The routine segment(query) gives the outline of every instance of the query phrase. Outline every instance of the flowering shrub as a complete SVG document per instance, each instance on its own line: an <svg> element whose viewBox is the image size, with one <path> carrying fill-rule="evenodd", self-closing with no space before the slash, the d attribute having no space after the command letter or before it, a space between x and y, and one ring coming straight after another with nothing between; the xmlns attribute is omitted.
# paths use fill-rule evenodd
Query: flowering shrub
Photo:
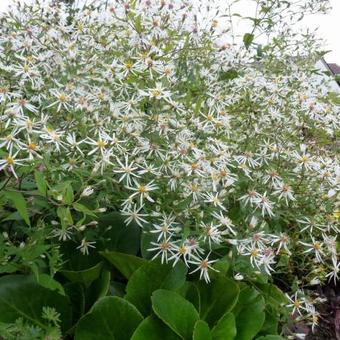
<svg viewBox="0 0 340 340"><path fill-rule="evenodd" d="M100 2L81 8L49 3L21 6L1 17L0 56L0 122L1 216L0 256L2 273L31 272L44 287L60 287L51 277L72 269L71 257L96 259L99 251L107 249L137 254L140 250L130 251L139 241L139 226L142 230L142 255L175 265L183 262L190 272L209 283L216 269L213 264L227 255L230 266L228 273L236 279L266 284L271 275L280 279L285 276L287 290L330 280L336 283L339 271L338 251L340 170L338 153L339 119L339 98L331 89L331 78L315 69L315 63L321 56L319 44L313 35L294 33L291 26L301 18L301 12L325 10L327 1L299 1L292 7L289 2L272 0L259 2L251 33L244 34L240 44L237 39L232 2L215 14L213 4L145 0L125 2ZM315 325L318 315L312 302L299 290L291 300L291 306ZM119 212L129 228L115 230L115 225L104 223L106 210ZM264 46L257 43L257 34L267 35L268 41ZM47 320L52 323L51 311L46 310Z"/></svg>

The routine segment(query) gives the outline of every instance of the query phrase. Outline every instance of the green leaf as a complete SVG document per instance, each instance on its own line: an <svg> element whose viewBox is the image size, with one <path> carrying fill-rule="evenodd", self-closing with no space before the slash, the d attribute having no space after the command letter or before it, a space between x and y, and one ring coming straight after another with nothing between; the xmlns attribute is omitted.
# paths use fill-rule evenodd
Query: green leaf
<svg viewBox="0 0 340 340"><path fill-rule="evenodd" d="M94 281L93 281L89 287L86 292L86 307L89 308L98 300L108 294L110 288L110 284L111 274L109 270L103 269L99 277Z"/></svg>
<svg viewBox="0 0 340 340"><path fill-rule="evenodd" d="M236 327L235 318L233 314L229 312L228 312L219 320L212 330L212 336L213 340L233 340L236 336L237 330L236 332Z"/></svg>
<svg viewBox="0 0 340 340"><path fill-rule="evenodd" d="M224 257L222 258L213 264L213 268L217 270L218 270L218 275L226 275L230 267L230 261L228 257Z"/></svg>
<svg viewBox="0 0 340 340"><path fill-rule="evenodd" d="M8 275L0 278L0 322L8 323L12 323L19 318L22 318L44 329L49 328L42 316L42 308L45 306L53 307L59 313L63 331L67 330L71 324L71 306L68 297L59 294L55 291L45 288L39 285L32 276L16 275Z"/></svg>
<svg viewBox="0 0 340 340"><path fill-rule="evenodd" d="M72 215L70 211L69 207L63 207L61 206L57 208L57 214L60 220L62 227L66 229L69 226L73 225L73 220Z"/></svg>
<svg viewBox="0 0 340 340"><path fill-rule="evenodd" d="M286 339L278 335L266 335L268 336L262 336L255 339L257 340L284 340Z"/></svg>
<svg viewBox="0 0 340 340"><path fill-rule="evenodd" d="M167 326L163 322L153 315L143 320L135 331L130 340L161 340L159 339L166 340L178 340L182 339Z"/></svg>
<svg viewBox="0 0 340 340"><path fill-rule="evenodd" d="M254 35L250 33L246 33L245 35L244 33L243 40L244 44L247 49L248 49L251 44L252 43L254 39Z"/></svg>
<svg viewBox="0 0 340 340"><path fill-rule="evenodd" d="M72 206L73 206L73 207L76 211L81 212L86 215L92 216L93 217L97 217L97 215L84 205L76 202L74 202Z"/></svg>
<svg viewBox="0 0 340 340"><path fill-rule="evenodd" d="M279 308L280 306L285 305L288 303L287 297L286 296L276 285L272 284L261 284L257 283L256 285L262 292L265 298L267 303L268 303L273 307Z"/></svg>
<svg viewBox="0 0 340 340"><path fill-rule="evenodd" d="M79 282L83 283L88 286L90 285L92 281L96 280L99 276L102 268L103 263L101 262L100 262L95 265L89 268L82 270L77 271L75 270L61 270L60 273L64 275L66 278L72 282Z"/></svg>
<svg viewBox="0 0 340 340"><path fill-rule="evenodd" d="M194 328L193 336L193 340L212 340L212 336L208 325L205 321L201 320L198 320L195 325Z"/></svg>
<svg viewBox="0 0 340 340"><path fill-rule="evenodd" d="M28 211L26 202L24 196L19 192L9 191L4 193L7 198L8 199L12 201L15 207L19 213L20 215L29 226L31 226L30 223Z"/></svg>
<svg viewBox="0 0 340 340"><path fill-rule="evenodd" d="M185 284L186 285L185 289L184 297L195 306L196 310L201 311L200 296L199 290L196 284L193 282L186 281Z"/></svg>
<svg viewBox="0 0 340 340"><path fill-rule="evenodd" d="M66 294L69 298L71 302L72 306L73 316L73 320L76 321L85 313L85 288L83 284L76 282L69 282L63 285Z"/></svg>
<svg viewBox="0 0 340 340"><path fill-rule="evenodd" d="M203 282L198 282L197 284L200 294L201 309L200 312L201 318L205 320L211 327L225 314L232 310L236 303L238 298L239 293L239 289L237 284L232 280L222 276L219 276L218 278L212 281L209 285Z"/></svg>
<svg viewBox="0 0 340 340"><path fill-rule="evenodd" d="M252 340L261 329L265 320L265 314L264 310L265 304L264 299L260 294L254 299L256 300L251 300L251 302L245 305L243 309L239 313L236 318L237 332L237 340Z"/></svg>
<svg viewBox="0 0 340 340"><path fill-rule="evenodd" d="M261 334L276 334L278 333L279 317L280 314L278 314L270 313L269 310L270 310L269 305L267 309L266 307L265 316L265 320L263 325L260 331Z"/></svg>
<svg viewBox="0 0 340 340"><path fill-rule="evenodd" d="M140 238L141 228L136 224L131 224L127 226L124 222L124 217L116 212L111 213L107 214L101 216L98 221L98 231L102 238L98 241L96 246L98 250L116 251L130 254L135 255L138 253L140 246Z"/></svg>
<svg viewBox="0 0 340 340"><path fill-rule="evenodd" d="M39 273L37 276L37 283L42 286L51 290L57 290L59 294L64 295L65 295L65 293L62 285L52 277L50 275L43 273Z"/></svg>
<svg viewBox="0 0 340 340"><path fill-rule="evenodd" d="M135 256L123 253L111 251L112 252L100 252L100 254L104 257L111 263L128 279L129 279L134 272L140 267L147 262L147 261L142 258Z"/></svg>
<svg viewBox="0 0 340 340"><path fill-rule="evenodd" d="M61 252L65 261L64 268L59 272L62 274L72 282L79 282L83 283L88 286L95 280L100 276L101 270L103 264L102 259L98 254L94 253L88 256L82 254L77 250L75 250L77 244L73 242L69 241L62 244Z"/></svg>
<svg viewBox="0 0 340 340"><path fill-rule="evenodd" d="M129 340L137 327L143 319L142 315L138 311L133 305L121 298L117 297L105 297L97 301L90 312L82 317L78 323L75 330L75 340Z"/></svg>
<svg viewBox="0 0 340 340"><path fill-rule="evenodd" d="M72 204L74 200L74 196L73 189L71 185L71 183L70 182L68 186L66 186L63 199L66 204L70 205Z"/></svg>
<svg viewBox="0 0 340 340"><path fill-rule="evenodd" d="M254 288L245 284L243 287L241 282L241 290L239 295L238 302L234 309L233 308L233 313L236 317L242 309L246 306L252 303L259 296L259 292Z"/></svg>
<svg viewBox="0 0 340 340"><path fill-rule="evenodd" d="M44 176L42 172L38 171L35 171L34 174L36 184L39 192L44 196L46 196L47 192L47 184Z"/></svg>
<svg viewBox="0 0 340 340"><path fill-rule="evenodd" d="M148 251L151 242L157 242L157 235L148 231L143 230L141 237L140 245L142 257L145 259L149 259L149 260L154 256L152 252Z"/></svg>
<svg viewBox="0 0 340 340"><path fill-rule="evenodd" d="M175 290L181 287L185 282L187 270L186 266L182 262L178 262L174 268L171 264L163 265L155 261L149 262L142 266L133 273L127 285L126 289L127 293L125 298L136 306L141 313L145 316L149 315L151 311L151 302L150 297L154 291L160 288Z"/></svg>
<svg viewBox="0 0 340 340"><path fill-rule="evenodd" d="M152 303L152 307L157 316L173 330L173 331L184 339L191 339L196 321L200 320L199 319L199 315L194 306L177 293L169 290L159 289L154 292L151 297Z"/></svg>

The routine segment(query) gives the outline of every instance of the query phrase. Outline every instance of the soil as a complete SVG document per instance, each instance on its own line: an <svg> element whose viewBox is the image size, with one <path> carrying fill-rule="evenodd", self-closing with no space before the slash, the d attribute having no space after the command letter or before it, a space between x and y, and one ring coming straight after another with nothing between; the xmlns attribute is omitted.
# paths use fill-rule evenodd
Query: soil
<svg viewBox="0 0 340 340"><path fill-rule="evenodd" d="M317 308L320 314L319 326L315 328L314 333L309 330L306 340L340 340L340 285L336 286L330 286L320 287L316 289L316 293L322 298L328 299L323 303L318 305Z"/></svg>

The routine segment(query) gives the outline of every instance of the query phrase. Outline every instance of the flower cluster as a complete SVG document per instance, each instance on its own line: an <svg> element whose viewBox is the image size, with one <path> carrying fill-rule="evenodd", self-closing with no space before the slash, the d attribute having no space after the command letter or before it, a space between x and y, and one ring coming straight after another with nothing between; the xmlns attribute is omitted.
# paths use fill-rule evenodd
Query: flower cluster
<svg viewBox="0 0 340 340"><path fill-rule="evenodd" d="M82 191L82 197L97 195L101 205L107 208L119 208L127 224L136 223L154 236L148 251L165 262L182 260L209 281L208 269L213 268L211 256L219 248L232 249L234 256L247 256L254 268L268 274L274 271L281 257L303 258L306 263L304 275L310 278L338 280L339 270L336 235L339 231L339 209L340 171L336 137L340 126L340 109L330 90L331 79L318 73L314 66L317 56L310 45L301 56L297 41L296 54L281 47L276 39L270 42L262 56L247 46L221 43L222 38L231 39L231 22L218 26L220 18L215 16L208 24L201 19L197 7L180 0L170 1L145 0L134 2L109 2L97 8L76 8L70 22L67 5L43 3L25 7L2 16L0 30L0 166L2 178L17 178L28 169L47 170L54 173L55 183L80 174L91 186ZM86 255L96 245L82 229L55 225L54 235L61 241L81 236L79 249Z"/></svg>

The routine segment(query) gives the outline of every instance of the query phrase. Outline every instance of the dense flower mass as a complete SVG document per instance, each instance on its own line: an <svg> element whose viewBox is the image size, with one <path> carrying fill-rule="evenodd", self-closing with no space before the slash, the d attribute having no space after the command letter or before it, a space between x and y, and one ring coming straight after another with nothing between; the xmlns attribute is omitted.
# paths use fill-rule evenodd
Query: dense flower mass
<svg viewBox="0 0 340 340"><path fill-rule="evenodd" d="M232 20L224 23L225 13L213 15L204 5L178 0L172 1L145 0L126 2L106 2L98 7L74 8L71 19L70 9L64 4L48 4L28 6L3 15L0 20L0 165L2 181L16 181L36 170L48 174L50 188L59 183L82 178L77 198L94 197L97 212L113 209L121 211L127 225L136 223L152 236L148 249L152 257L176 264L181 259L204 279L209 282L209 270L217 257L229 254L235 264L236 278L246 274L238 264L247 258L254 270L269 275L287 265L289 269L302 262L300 284L329 280L337 281L339 274L338 246L340 173L339 146L340 108L330 86L332 79L316 70L314 66L319 57L307 35L302 42L283 25L265 47L243 38L244 44L233 43ZM51 229L51 237L61 242L73 239L79 242L79 250L86 256L96 246L95 223L74 220L64 216L57 221L46 216L45 222ZM61 206L65 196L51 189L51 200ZM314 306L300 307L292 300L296 310L315 316ZM259 25L255 28L264 33L269 28ZM273 5L271 14L280 10Z"/></svg>

